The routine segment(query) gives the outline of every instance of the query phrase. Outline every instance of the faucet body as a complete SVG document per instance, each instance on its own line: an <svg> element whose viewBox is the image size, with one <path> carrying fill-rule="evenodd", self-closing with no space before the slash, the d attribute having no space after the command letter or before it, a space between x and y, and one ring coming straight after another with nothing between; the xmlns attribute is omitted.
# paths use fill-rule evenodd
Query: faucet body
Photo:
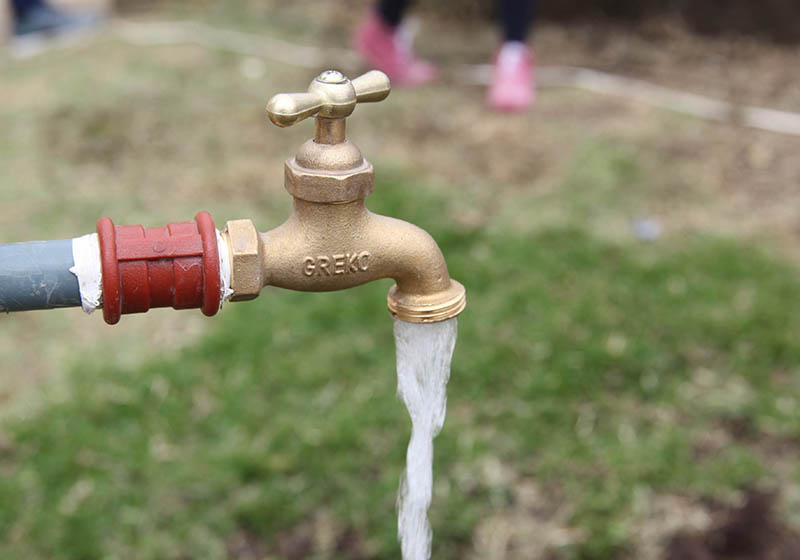
<svg viewBox="0 0 800 560"><path fill-rule="evenodd" d="M450 279L443 256L437 244L427 232L408 222L375 214L366 209L363 199L341 204L326 204L295 199L292 215L278 228L262 234L263 254L264 284L302 291L328 291L344 289L382 278L395 278L400 290L409 293L431 293L449 288Z"/></svg>
<svg viewBox="0 0 800 560"><path fill-rule="evenodd" d="M419 227L401 220L372 213L365 206L363 199L340 204L318 203L295 199L293 211L289 219L276 229L260 234L263 284L301 291L329 291L345 289L383 278L393 278L397 283L389 294L388 306L394 315L404 320L418 322L430 322L455 316L462 311L466 303L462 286L450 278L442 252L431 236Z"/></svg>
<svg viewBox="0 0 800 560"><path fill-rule="evenodd" d="M443 320L459 314L466 304L464 287L450 278L443 254L434 240L425 230L405 221L373 213L365 207L365 194L372 190L372 167L365 161L355 165L369 167L369 181L360 189L348 189L358 197L353 200L306 200L296 195L298 190L290 178L286 181L287 190L295 193L292 213L284 223L270 231L259 234L250 220L231 221L223 234L231 251L232 272L231 277L232 301L253 299L265 285L301 291L320 292L346 289L384 278L393 278L396 282L388 297L389 310L398 318L414 322L430 322ZM288 170L298 168L297 157L286 163ZM330 198L329 193L314 198Z"/></svg>

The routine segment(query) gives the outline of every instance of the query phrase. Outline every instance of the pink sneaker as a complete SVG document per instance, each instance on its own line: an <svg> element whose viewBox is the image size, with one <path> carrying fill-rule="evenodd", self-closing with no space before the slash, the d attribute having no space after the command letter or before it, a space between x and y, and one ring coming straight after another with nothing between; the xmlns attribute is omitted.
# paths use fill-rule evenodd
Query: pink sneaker
<svg viewBox="0 0 800 560"><path fill-rule="evenodd" d="M523 111L531 107L535 100L535 67L533 53L523 42L511 41L503 44L495 58L488 94L488 103L491 108L501 111Z"/></svg>
<svg viewBox="0 0 800 560"><path fill-rule="evenodd" d="M416 58L411 48L410 41L401 27L395 28L386 24L378 14L373 11L368 16L361 24L356 31L353 42L354 47L365 61L369 65L386 73L395 85L420 85L434 81L438 76L438 71L435 65L429 62Z"/></svg>

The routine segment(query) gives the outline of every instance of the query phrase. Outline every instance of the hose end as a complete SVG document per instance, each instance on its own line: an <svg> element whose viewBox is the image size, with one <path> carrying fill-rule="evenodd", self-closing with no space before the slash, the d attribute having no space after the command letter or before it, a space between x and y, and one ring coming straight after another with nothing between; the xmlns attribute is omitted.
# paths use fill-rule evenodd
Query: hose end
<svg viewBox="0 0 800 560"><path fill-rule="evenodd" d="M104 217L97 221L97 233L100 247L104 320L109 324L116 324L124 314L145 312L154 307L172 307L176 309L200 308L206 316L214 316L220 308L220 264L215 225L208 212L199 212L193 221L169 223L166 227L144 227L140 225L115 226L110 218Z"/></svg>

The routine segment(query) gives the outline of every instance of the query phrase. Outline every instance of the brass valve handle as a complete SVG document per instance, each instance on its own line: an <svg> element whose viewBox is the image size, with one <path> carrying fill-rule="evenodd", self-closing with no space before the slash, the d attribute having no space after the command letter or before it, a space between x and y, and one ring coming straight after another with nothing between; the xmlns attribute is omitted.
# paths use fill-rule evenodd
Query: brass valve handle
<svg viewBox="0 0 800 560"><path fill-rule="evenodd" d="M306 93L280 93L271 98L266 108L270 120L279 127L288 127L304 119L315 115L324 118L343 118L352 114L357 103L382 101L390 94L391 86L389 78L381 71L373 70L351 80L339 71L327 70L313 80Z"/></svg>

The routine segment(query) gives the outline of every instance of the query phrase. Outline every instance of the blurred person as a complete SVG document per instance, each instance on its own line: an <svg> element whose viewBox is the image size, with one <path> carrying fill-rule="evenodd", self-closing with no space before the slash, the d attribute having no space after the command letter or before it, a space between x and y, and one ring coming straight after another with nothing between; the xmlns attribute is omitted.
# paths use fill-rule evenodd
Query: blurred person
<svg viewBox="0 0 800 560"><path fill-rule="evenodd" d="M401 23L411 0L378 0L357 29L354 36L354 46L367 63L383 71L397 84L418 85L434 81L438 76L437 67L431 62L418 58L411 49L410 38ZM503 42L495 55L487 100L490 107L498 110L519 111L529 108L535 100L535 63L533 53L526 42L536 11L536 0L502 0L502 16Z"/></svg>
<svg viewBox="0 0 800 560"><path fill-rule="evenodd" d="M98 20L96 18L85 15L70 14L54 7L45 0L11 0L12 13L14 20L13 33L18 36L36 33L56 33L82 27Z"/></svg>

